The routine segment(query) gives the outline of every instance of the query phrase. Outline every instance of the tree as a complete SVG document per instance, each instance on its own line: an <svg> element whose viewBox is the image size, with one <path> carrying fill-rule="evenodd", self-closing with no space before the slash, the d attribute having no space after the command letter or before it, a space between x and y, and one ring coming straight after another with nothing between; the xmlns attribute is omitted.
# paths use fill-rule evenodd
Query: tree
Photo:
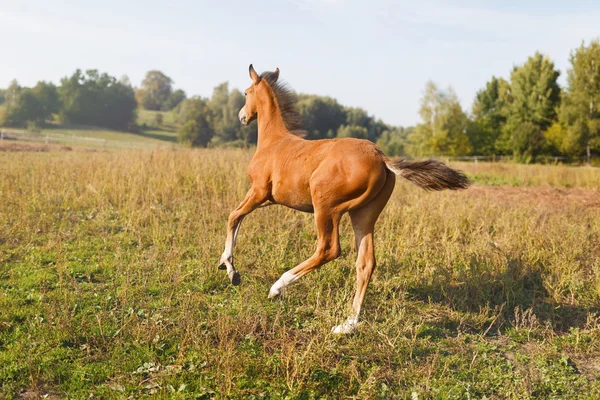
<svg viewBox="0 0 600 400"><path fill-rule="evenodd" d="M592 151L600 152L600 40L594 40L586 47L584 43L571 54L570 59L571 67L568 71L567 86L561 107L560 114L561 121L566 128L566 133L563 143L563 150L573 156L581 156L584 152L589 166Z"/></svg>
<svg viewBox="0 0 600 400"><path fill-rule="evenodd" d="M376 143L377 145L386 155L391 156L405 155L406 153L405 147L407 142L408 137L412 132L414 128L412 127L405 128L401 127L393 128L383 131Z"/></svg>
<svg viewBox="0 0 600 400"><path fill-rule="evenodd" d="M182 126L179 131L178 136L180 143L193 147L206 147L213 137L214 133L212 126L212 115L207 100L197 97L193 97L182 102L178 107L176 119Z"/></svg>
<svg viewBox="0 0 600 400"><path fill-rule="evenodd" d="M553 153L558 153L569 154L569 147L570 147L568 134L569 134L568 130L564 127L562 123L558 121L556 121L544 132L543 136Z"/></svg>
<svg viewBox="0 0 600 400"><path fill-rule="evenodd" d="M337 138L351 138L368 139L369 134L368 129L362 126L352 125L341 125L337 131Z"/></svg>
<svg viewBox="0 0 600 400"><path fill-rule="evenodd" d="M84 75L79 69L70 77L66 77L61 80L61 85L58 91L62 103L61 120L65 122L93 125L125 130L131 128L135 123L137 106L133 89L126 80L119 81L105 73L101 74L96 70L88 70Z"/></svg>
<svg viewBox="0 0 600 400"><path fill-rule="evenodd" d="M507 120L504 128L508 144L514 156L523 160L529 160L533 161L544 152L546 143L543 134L545 130L549 128L556 119L558 106L560 102L560 88L557 81L560 72L554 68L554 64L549 58L538 52L534 56L530 57L524 65L514 68L511 75L510 94L510 101L507 105Z"/></svg>
<svg viewBox="0 0 600 400"><path fill-rule="evenodd" d="M136 91L136 98L139 104L144 108L150 110L165 110L168 108L165 108L172 93L172 79L170 78L160 71L154 70L147 72L145 77L142 83L142 87Z"/></svg>
<svg viewBox="0 0 600 400"><path fill-rule="evenodd" d="M178 136L179 142L190 147L206 147L212 137L212 132L209 127L205 124L204 126L196 121L194 120L190 120L180 128Z"/></svg>
<svg viewBox="0 0 600 400"><path fill-rule="evenodd" d="M14 101L12 101L3 116L4 120L2 125L25 126L29 122L39 123L42 122L41 111L41 106L38 100L30 88L22 88Z"/></svg>
<svg viewBox="0 0 600 400"><path fill-rule="evenodd" d="M40 105L40 115L41 123L50 118L54 114L59 114L61 107L61 103L58 91L55 85L51 83L47 83L41 80L32 90Z"/></svg>
<svg viewBox="0 0 600 400"><path fill-rule="evenodd" d="M490 155L495 154L502 154L504 147L501 142L503 129L506 122L506 116L507 112L506 107L510 99L510 86L508 82L501 78L492 77L485 87L477 92L473 105L472 110L473 119L475 124L470 131L470 139L476 154Z"/></svg>
<svg viewBox="0 0 600 400"><path fill-rule="evenodd" d="M39 82L33 89L20 87L16 81L13 81L6 92L7 96L5 102L1 108L0 113L0 124L4 125L21 126L26 126L29 121L41 126L54 113L58 112L60 107L60 102L58 98L58 94L55 86L44 82Z"/></svg>
<svg viewBox="0 0 600 400"><path fill-rule="evenodd" d="M173 109L177 106L184 100L186 99L186 95L184 91L180 89L178 89L173 92L170 95L163 107L163 110L168 111Z"/></svg>
<svg viewBox="0 0 600 400"><path fill-rule="evenodd" d="M213 127L215 134L215 139L219 142L227 142L237 140L241 125L238 118L238 113L245 103L244 97L239 91L235 90L230 95L228 81L214 87L212 96L208 103L213 119Z"/></svg>
<svg viewBox="0 0 600 400"><path fill-rule="evenodd" d="M4 126L8 126L16 124L16 119L18 119L16 115L17 104L19 100L19 97L23 89L16 80L13 80L9 86L4 92L4 98L5 100L1 106L0 104L0 125Z"/></svg>
<svg viewBox="0 0 600 400"><path fill-rule="evenodd" d="M299 110L303 120L306 131L308 132L307 139L320 139L330 137L334 137L339 127L347 122L347 117L345 109L335 99L328 97L323 97L312 95L300 95L298 104Z"/></svg>
<svg viewBox="0 0 600 400"><path fill-rule="evenodd" d="M409 153L419 156L432 155L444 155L453 156L469 154L472 149L467 132L468 119L461 107L457 97L451 87L445 91L438 88L433 82L429 81L426 86L425 92L421 102L420 115L423 122L417 125L409 138Z"/></svg>

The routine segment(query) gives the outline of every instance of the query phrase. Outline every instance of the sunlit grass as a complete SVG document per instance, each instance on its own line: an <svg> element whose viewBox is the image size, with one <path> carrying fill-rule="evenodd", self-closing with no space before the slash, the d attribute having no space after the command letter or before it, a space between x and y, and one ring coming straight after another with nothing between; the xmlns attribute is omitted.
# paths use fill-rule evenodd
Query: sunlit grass
<svg viewBox="0 0 600 400"><path fill-rule="evenodd" d="M268 288L283 272L308 257L314 250L316 235L312 216L279 207L261 208L244 220L236 251L236 264L242 275L242 286L229 286L227 276L216 267L224 243L226 218L250 187L245 169L253 153L240 150L182 150L145 152L0 153L0 397L45 396L60 398L138 398L159 396L177 398L449 398L597 398L600 394L600 203L600 172L594 169L547 166L456 164L475 179L475 187L463 192L426 193L401 180L376 229L376 254L379 265L368 291L359 334L348 337L332 337L329 329L346 317L353 294L355 277L351 230L347 217L342 224L343 256L292 285L283 299L267 301Z"/></svg>

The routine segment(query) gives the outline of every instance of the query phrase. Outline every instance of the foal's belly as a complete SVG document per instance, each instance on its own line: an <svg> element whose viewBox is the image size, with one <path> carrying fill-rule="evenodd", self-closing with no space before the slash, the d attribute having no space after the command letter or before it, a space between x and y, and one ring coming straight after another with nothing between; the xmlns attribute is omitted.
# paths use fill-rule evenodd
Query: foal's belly
<svg viewBox="0 0 600 400"><path fill-rule="evenodd" d="M313 213L314 210L308 182L296 181L293 179L289 179L285 180L277 180L272 182L272 194L273 200L277 203L300 211Z"/></svg>

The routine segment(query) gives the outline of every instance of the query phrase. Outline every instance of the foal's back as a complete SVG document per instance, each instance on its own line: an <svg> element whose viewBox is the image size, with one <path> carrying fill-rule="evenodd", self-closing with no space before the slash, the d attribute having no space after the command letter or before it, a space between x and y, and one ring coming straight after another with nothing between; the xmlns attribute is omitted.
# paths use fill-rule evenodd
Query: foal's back
<svg viewBox="0 0 600 400"><path fill-rule="evenodd" d="M272 201L299 210L313 212L315 203L320 203L328 207L341 207L347 210L353 209L365 204L381 190L388 176L383 153L370 141L350 138L307 141L296 137L290 137L273 144L266 150L258 150L249 167L248 171L252 182L263 182L271 192Z"/></svg>

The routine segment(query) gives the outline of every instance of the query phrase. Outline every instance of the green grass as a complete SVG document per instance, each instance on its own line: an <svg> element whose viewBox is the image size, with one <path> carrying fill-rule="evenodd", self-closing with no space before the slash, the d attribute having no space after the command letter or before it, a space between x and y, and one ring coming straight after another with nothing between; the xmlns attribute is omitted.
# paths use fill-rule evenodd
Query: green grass
<svg viewBox="0 0 600 400"><path fill-rule="evenodd" d="M138 109L138 124L140 128L138 132L132 132L118 131L94 126L71 124L51 124L39 130L41 134L48 133L50 134L55 133L87 138L102 139L115 142L107 147L123 147L118 145L120 142L124 147L141 148L163 146L170 147L177 144L177 128L172 113L168 112L154 111ZM63 138L53 138L51 143L91 147L104 147L104 144L92 141L88 142ZM163 115L163 124L157 126L155 119L157 114ZM27 131L24 129L20 129L8 128L12 131Z"/></svg>
<svg viewBox="0 0 600 400"><path fill-rule="evenodd" d="M316 235L312 216L276 206L258 210L244 220L236 250L236 264L242 275L242 286L231 287L225 274L215 268L224 245L226 217L250 187L244 172L252 153L238 150L182 150L146 152L51 153L0 153L0 351L0 397L43 396L50 398L237 398L310 399L314 398L525 399L596 399L600 394L600 173L595 169L512 165L460 164L479 184L464 192L425 193L400 180L377 226L376 247L378 267L368 291L359 333L346 337L331 336L330 329L346 317L354 288L354 254L349 220L342 221L343 257L300 279L281 300L267 301L268 289L281 273L308 257L314 250ZM529 187L485 187L500 182Z"/></svg>
<svg viewBox="0 0 600 400"><path fill-rule="evenodd" d="M162 115L163 121L159 126L161 130L172 132L176 132L177 128L174 118L173 112L157 111L147 110L140 108L138 111L138 125L145 125L149 127L156 127L156 115Z"/></svg>

